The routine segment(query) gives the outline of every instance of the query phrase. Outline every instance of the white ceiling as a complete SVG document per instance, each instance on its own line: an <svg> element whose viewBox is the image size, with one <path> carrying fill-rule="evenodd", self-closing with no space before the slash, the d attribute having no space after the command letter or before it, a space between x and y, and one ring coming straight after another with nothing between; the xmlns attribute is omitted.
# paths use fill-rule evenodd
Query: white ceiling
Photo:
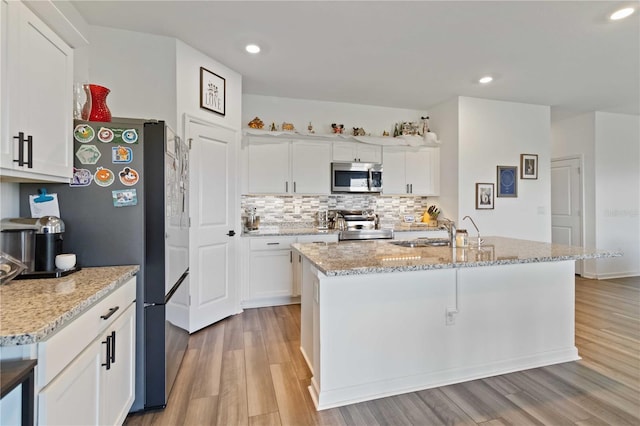
<svg viewBox="0 0 640 426"><path fill-rule="evenodd" d="M550 105L556 115L593 110L640 114L640 10L625 20L615 22L607 20L610 13L626 5L639 3L635 1L415 1L356 2L302 1L293 2L193 1L71 1L89 24L175 37L243 75L243 93L428 110L432 106L458 95ZM243 48L249 41L259 44L263 50L258 56L248 55ZM476 80L486 74L494 75L494 83L481 86Z"/></svg>

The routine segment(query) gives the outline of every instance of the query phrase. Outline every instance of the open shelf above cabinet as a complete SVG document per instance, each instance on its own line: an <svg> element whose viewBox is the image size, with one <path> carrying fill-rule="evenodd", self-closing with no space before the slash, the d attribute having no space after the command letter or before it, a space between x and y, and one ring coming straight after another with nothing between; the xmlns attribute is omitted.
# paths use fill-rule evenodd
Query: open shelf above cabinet
<svg viewBox="0 0 640 426"><path fill-rule="evenodd" d="M370 144L384 146L412 146L417 147L424 146L437 147L441 145L440 140L435 142L427 141L424 137L408 135L395 137L387 136L354 136L346 134L321 134L293 131L273 131L249 128L243 128L243 135L246 137L254 136L259 137L266 137L275 139L300 140L313 140L318 141L322 140L339 141L346 141Z"/></svg>

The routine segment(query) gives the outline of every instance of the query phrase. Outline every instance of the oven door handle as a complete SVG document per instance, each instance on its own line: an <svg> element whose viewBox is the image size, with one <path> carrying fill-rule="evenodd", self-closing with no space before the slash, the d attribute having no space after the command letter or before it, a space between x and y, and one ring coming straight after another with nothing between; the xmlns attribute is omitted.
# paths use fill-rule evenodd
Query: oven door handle
<svg viewBox="0 0 640 426"><path fill-rule="evenodd" d="M373 173L371 168L369 168L368 171L368 190L370 191L372 190L373 182Z"/></svg>

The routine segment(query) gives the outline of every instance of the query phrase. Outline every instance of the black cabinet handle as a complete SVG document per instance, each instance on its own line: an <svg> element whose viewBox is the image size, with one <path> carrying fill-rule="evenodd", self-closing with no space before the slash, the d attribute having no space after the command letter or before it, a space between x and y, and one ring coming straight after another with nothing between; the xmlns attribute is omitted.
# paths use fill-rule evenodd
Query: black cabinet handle
<svg viewBox="0 0 640 426"><path fill-rule="evenodd" d="M230 231L226 234L229 236L233 236L235 235L235 231L233 230L228 230Z"/></svg>
<svg viewBox="0 0 640 426"><path fill-rule="evenodd" d="M119 306L117 306L113 308L109 308L109 312L107 314L103 315L100 316L101 319L106 320L112 316L115 312L119 310Z"/></svg>
<svg viewBox="0 0 640 426"><path fill-rule="evenodd" d="M18 140L18 159L12 162L17 162L20 167L25 165L29 168L33 168L33 152L33 137L29 136L25 139L24 132L19 132L17 136L12 137ZM25 161L25 141L27 145L27 161Z"/></svg>
<svg viewBox="0 0 640 426"><path fill-rule="evenodd" d="M106 344L106 363L102 363L101 365L106 367L106 370L109 370L111 367L111 357L112 359L111 350L112 346L111 345L111 341L112 337L113 336L109 335L105 338L107 339L101 343Z"/></svg>
<svg viewBox="0 0 640 426"><path fill-rule="evenodd" d="M110 363L115 363L116 361L115 357L116 351L116 333L114 329L111 334L111 359Z"/></svg>

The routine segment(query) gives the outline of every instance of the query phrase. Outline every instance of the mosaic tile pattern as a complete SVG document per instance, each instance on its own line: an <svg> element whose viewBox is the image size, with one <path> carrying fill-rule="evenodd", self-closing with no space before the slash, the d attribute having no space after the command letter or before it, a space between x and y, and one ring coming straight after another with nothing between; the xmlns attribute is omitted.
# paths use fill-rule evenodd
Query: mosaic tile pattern
<svg viewBox="0 0 640 426"><path fill-rule="evenodd" d="M365 194L335 194L331 195L307 196L259 196L243 195L241 199L241 213L247 208L256 208L258 214L261 218L261 223L294 222L305 222L313 224L318 210L323 209L333 210L337 209L352 210L373 209L379 215L380 223L398 223L404 215L414 215L419 218L428 207L429 203L427 197L396 196L380 196Z"/></svg>

